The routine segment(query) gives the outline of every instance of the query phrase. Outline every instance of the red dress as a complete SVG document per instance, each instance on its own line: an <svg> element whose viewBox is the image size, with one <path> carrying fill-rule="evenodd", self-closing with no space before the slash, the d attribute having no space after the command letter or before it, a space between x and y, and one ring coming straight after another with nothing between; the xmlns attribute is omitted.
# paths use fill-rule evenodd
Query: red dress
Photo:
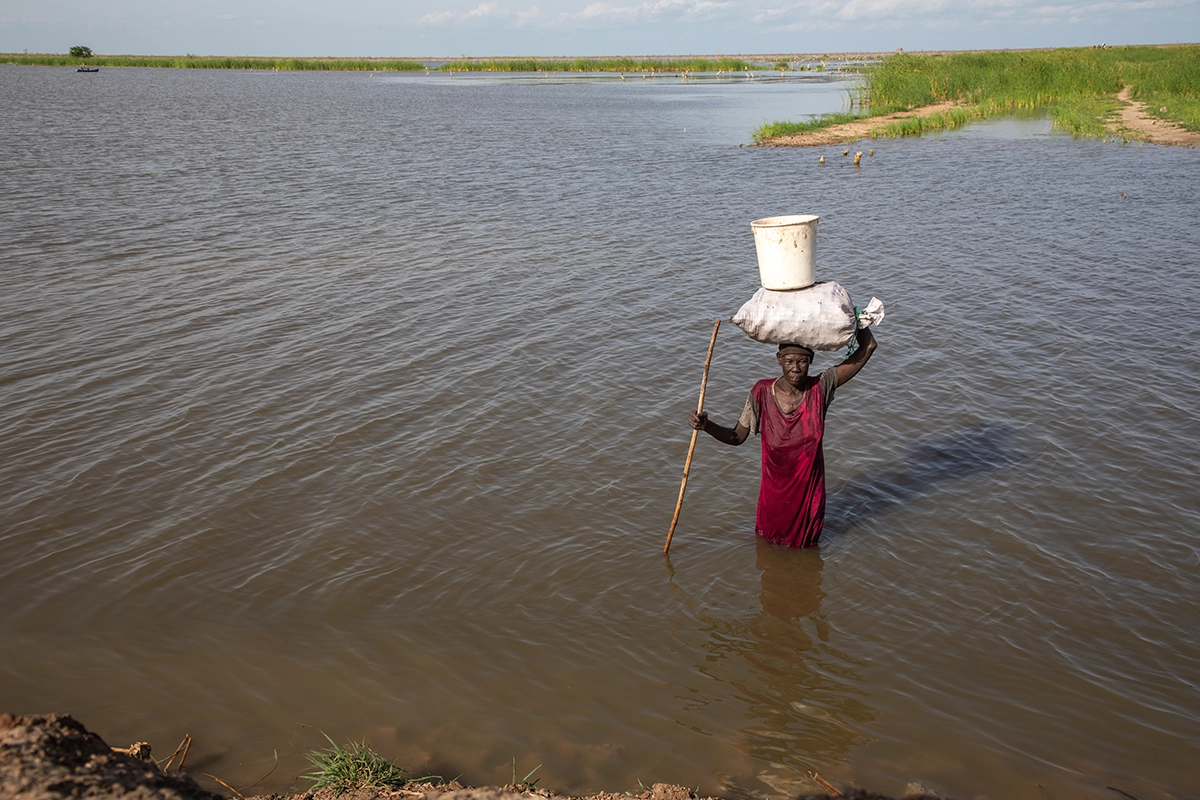
<svg viewBox="0 0 1200 800"><path fill-rule="evenodd" d="M750 392L758 411L758 428L762 441L762 471L755 530L770 542L796 548L816 545L822 532L826 493L822 444L826 403L826 394L820 377L806 377L804 386L805 394L795 411L785 414L780 408L773 391L774 379L759 380Z"/></svg>

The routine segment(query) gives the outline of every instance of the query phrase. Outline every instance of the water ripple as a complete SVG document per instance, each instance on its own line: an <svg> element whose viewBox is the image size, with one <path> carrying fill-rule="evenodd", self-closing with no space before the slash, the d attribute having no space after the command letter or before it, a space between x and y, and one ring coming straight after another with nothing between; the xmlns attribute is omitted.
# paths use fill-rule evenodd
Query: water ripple
<svg viewBox="0 0 1200 800"><path fill-rule="evenodd" d="M231 779L265 772L230 755L279 745L323 746L291 721L377 745L407 763L440 763L476 782L507 782L513 761L545 764L544 786L632 791L639 780L671 780L740 798L812 791L811 772L897 794L912 779L957 795L1026 796L1039 783L1061 797L1090 797L1115 784L1146 798L1197 792L1185 745L1194 739L1200 508L1191 489L1200 379L1193 366L1200 315L1180 300L1195 294L1200 232L1176 223L1196 207L1194 151L1125 147L1052 136L1044 119L1013 123L1029 136L967 131L877 144L862 168L816 165L817 152L736 148L759 117L820 112L842 101L838 84L725 84L703 90L666 80L561 83L487 78L105 70L87 85L56 69L0 67L6 121L0 189L0 587L3 711L70 710L114 740L172 736L184 724ZM757 288L749 220L789 210L822 214L819 271L844 282L860 305L874 293L889 303L879 351L863 375L840 390L828 417L829 511L820 552L780 552L753 539L758 442L734 450L701 440L670 559L659 556L680 478L708 331ZM732 422L751 383L776 369L768 351L723 325L705 403L716 420Z"/></svg>

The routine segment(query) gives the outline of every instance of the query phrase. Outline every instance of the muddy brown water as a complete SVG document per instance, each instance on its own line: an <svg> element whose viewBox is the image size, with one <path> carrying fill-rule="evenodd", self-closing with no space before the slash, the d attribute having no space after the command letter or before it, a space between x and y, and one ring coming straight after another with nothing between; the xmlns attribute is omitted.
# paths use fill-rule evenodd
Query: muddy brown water
<svg viewBox="0 0 1200 800"><path fill-rule="evenodd" d="M1200 152L1056 136L1045 119L1009 120L922 139L876 142L857 170L838 147L794 150L738 148L759 121L839 109L846 84L261 73L0 68L0 711L68 711L116 745L146 739L164 756L189 733L193 767L242 788L279 766L251 791L286 790L307 767L302 753L334 741L363 740L407 768L493 784L534 773L541 785L576 793L672 782L734 797L779 797L815 788L809 773L898 795L911 780L959 797L1027 798L1186 797L1200 793L1194 756L1200 730L1200 495L1197 491ZM817 274L889 304L876 356L831 408L826 449L831 495L821 548L790 553L754 541L757 442L735 449L702 439L669 561L660 552L675 499L712 319L732 313L758 286L750 220L782 213L820 213ZM772 354L727 324L718 336L706 406L718 421L732 421L754 379L774 374Z"/></svg>

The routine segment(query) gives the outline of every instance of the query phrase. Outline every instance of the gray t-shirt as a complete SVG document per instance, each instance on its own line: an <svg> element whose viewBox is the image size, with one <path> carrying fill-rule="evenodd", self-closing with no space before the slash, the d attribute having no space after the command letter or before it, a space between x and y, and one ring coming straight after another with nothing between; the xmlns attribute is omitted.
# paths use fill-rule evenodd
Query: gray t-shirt
<svg viewBox="0 0 1200 800"><path fill-rule="evenodd" d="M746 427L752 435L758 435L760 431L760 413L757 405L754 400L753 392L749 392L742 412L737 423ZM819 375L819 387L824 397L824 408L826 411L833 400L838 385L837 370L836 366L827 368Z"/></svg>

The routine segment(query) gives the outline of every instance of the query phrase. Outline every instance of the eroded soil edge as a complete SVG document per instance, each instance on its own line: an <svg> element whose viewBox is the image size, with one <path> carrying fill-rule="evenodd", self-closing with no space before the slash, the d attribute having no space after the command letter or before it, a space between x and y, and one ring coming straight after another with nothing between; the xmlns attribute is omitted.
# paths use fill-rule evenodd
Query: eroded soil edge
<svg viewBox="0 0 1200 800"><path fill-rule="evenodd" d="M149 755L149 747L142 743L116 750L67 714L25 715L0 714L0 798L7 800L64 800L83 797L117 800L283 800L278 794L250 798L231 790L227 796L204 789L185 771L160 768ZM601 793L578 799L525 785L502 787L464 787L454 782L434 788L423 784L409 784L413 789L362 788L339 794L330 788L293 795L287 800L538 800L545 797L561 800L718 800L714 798L701 798L685 787L659 783L638 795ZM821 784L847 800L892 800L851 786L838 788L826 783ZM905 800L943 800L916 784ZM806 794L796 800L828 800L830 793Z"/></svg>

